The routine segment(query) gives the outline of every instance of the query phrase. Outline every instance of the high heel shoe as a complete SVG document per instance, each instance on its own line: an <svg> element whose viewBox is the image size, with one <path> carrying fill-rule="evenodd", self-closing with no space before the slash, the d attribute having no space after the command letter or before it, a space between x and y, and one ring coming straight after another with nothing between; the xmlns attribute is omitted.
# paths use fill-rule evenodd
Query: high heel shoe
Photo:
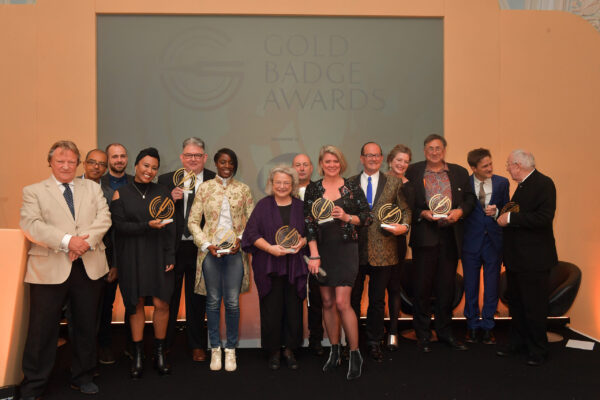
<svg viewBox="0 0 600 400"><path fill-rule="evenodd" d="M158 371L159 375L166 375L171 373L170 365L168 365L166 358L164 344L165 343L164 339L155 339L154 364L155 369Z"/></svg>
<svg viewBox="0 0 600 400"><path fill-rule="evenodd" d="M340 352L341 348L340 349L340 344L333 344L335 345L331 345L331 348L329 356L327 361L323 367L323 371L326 372L330 371L337 367L341 364Z"/></svg>
<svg viewBox="0 0 600 400"><path fill-rule="evenodd" d="M360 350L351 350L350 353L349 363L349 367L347 375L347 380L355 379L360 377L362 369L363 359L361 355Z"/></svg>
<svg viewBox="0 0 600 400"><path fill-rule="evenodd" d="M143 341L133 342L133 347L132 362L131 366L130 373L132 379L139 379L143 376L143 372L144 350Z"/></svg>

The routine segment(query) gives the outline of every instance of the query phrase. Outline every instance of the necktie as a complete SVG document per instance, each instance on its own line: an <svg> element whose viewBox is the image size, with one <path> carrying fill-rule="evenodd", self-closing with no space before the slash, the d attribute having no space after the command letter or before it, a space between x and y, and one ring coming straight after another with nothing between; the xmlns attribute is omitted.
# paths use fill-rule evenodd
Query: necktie
<svg viewBox="0 0 600 400"><path fill-rule="evenodd" d="M72 192L68 183L64 183L62 184L65 189L63 193L63 195L66 201L73 218L75 218L74 204Z"/></svg>
<svg viewBox="0 0 600 400"><path fill-rule="evenodd" d="M479 193L478 195L480 204L481 204L482 209L486 210L485 209L485 205L486 195L484 189L484 181L480 182Z"/></svg>
<svg viewBox="0 0 600 400"><path fill-rule="evenodd" d="M369 206L372 210L373 204L373 195L372 190L373 192L372 185L372 179L369 175L368 180L367 187L367 191L366 195Z"/></svg>

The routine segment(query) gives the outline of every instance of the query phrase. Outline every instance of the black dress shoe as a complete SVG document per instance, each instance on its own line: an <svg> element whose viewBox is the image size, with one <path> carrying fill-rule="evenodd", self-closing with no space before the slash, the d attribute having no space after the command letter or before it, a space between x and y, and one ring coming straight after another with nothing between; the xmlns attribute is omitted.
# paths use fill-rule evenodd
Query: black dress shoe
<svg viewBox="0 0 600 400"><path fill-rule="evenodd" d="M494 334L492 330L484 330L482 335L482 339L481 340L483 344L496 344L496 339Z"/></svg>
<svg viewBox="0 0 600 400"><path fill-rule="evenodd" d="M292 350L288 348L286 348L283 352L283 357L286 361L286 363L289 369L293 370L297 370L298 368L298 364L294 354Z"/></svg>
<svg viewBox="0 0 600 400"><path fill-rule="evenodd" d="M465 337L465 341L468 343L477 343L478 341L478 330L476 329L467 329L467 331Z"/></svg>
<svg viewBox="0 0 600 400"><path fill-rule="evenodd" d="M369 345L369 354L370 358L379 363L383 362L383 354L379 345L380 344L372 344L374 345Z"/></svg>
<svg viewBox="0 0 600 400"><path fill-rule="evenodd" d="M448 337L450 338L440 338L440 342L444 343L448 346L455 350L461 351L465 351L469 349L468 348L465 344L458 340L453 337Z"/></svg>
<svg viewBox="0 0 600 400"><path fill-rule="evenodd" d="M417 343L417 346L422 352L427 353L431 352L432 350L431 344L430 340L426 339L419 339Z"/></svg>
<svg viewBox="0 0 600 400"><path fill-rule="evenodd" d="M280 351L278 350L269 355L268 364L269 368L272 370L276 370L280 369Z"/></svg>
<svg viewBox="0 0 600 400"><path fill-rule="evenodd" d="M545 361L545 357L541 356L534 355L527 357L527 365L532 366L538 366L542 365Z"/></svg>
<svg viewBox="0 0 600 400"><path fill-rule="evenodd" d="M89 394L91 395L99 393L99 389L97 385L93 382L84 382L86 383L76 384L71 383L71 388L74 390L79 391L84 394Z"/></svg>

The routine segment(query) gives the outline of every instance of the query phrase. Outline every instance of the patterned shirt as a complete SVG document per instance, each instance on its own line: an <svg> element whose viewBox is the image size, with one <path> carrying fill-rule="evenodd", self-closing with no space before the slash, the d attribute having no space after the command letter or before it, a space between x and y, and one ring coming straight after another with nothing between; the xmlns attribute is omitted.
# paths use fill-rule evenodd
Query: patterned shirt
<svg viewBox="0 0 600 400"><path fill-rule="evenodd" d="M426 201L429 205L430 198L437 194L441 194L447 197L452 201L452 195L451 186L448 174L449 169L447 164L444 162L444 167L439 171L435 172L430 170L426 167L424 174L423 181L425 189Z"/></svg>

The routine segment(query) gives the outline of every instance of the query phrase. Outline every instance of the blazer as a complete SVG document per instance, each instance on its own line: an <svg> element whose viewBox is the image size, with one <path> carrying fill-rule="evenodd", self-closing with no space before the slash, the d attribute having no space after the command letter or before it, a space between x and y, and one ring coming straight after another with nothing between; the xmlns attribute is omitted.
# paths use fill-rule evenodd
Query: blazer
<svg viewBox="0 0 600 400"><path fill-rule="evenodd" d="M227 186L223 187L221 179L217 178L202 183L198 189L188 219L188 229L192 233L195 245L200 249L204 243L208 242L212 243L217 232L220 211L224 196L228 198L234 234L238 237L242 236L247 222L254 208L253 199L250 189L247 185L231 177ZM202 272L203 261L208 252L198 251L195 290L197 294L206 295L206 287ZM242 283L241 292L249 291L249 260L246 253L241 253L244 265L244 273ZM203 216L206 220L205 226L200 226Z"/></svg>
<svg viewBox="0 0 600 400"><path fill-rule="evenodd" d="M476 201L473 210L465 220L464 225L464 233L463 250L472 253L479 253L485 236L488 236L499 255L502 251L502 229L496 222L495 218L486 215L479 201ZM490 203L497 206L499 212L509 200L509 181L504 177L493 174L492 179L492 193ZM475 194L479 189L474 187L474 179L472 174L469 179Z"/></svg>
<svg viewBox="0 0 600 400"><path fill-rule="evenodd" d="M395 265L399 263L398 252L397 237L389 232L386 231L380 227L381 222L377 218L377 213L380 207L388 202L398 206L402 210L401 224L411 224L411 211L405 198L402 189L403 185L401 180L394 176L388 175L380 172L379 176L379 180L373 203L372 215L374 220L372 224L360 227L358 231L359 239L359 265L384 266ZM361 187L361 173L350 178L358 187Z"/></svg>
<svg viewBox="0 0 600 400"><path fill-rule="evenodd" d="M111 225L111 218L107 203L100 185L90 180L74 179L74 198L75 220L53 176L41 182L23 188L23 203L20 213L20 226L26 237L32 242L28 254L25 282L39 284L60 284L67 280L70 274L72 264L66 252L58 249L65 234L77 236L88 234L86 241L90 244L90 249L81 256L87 274L90 279L95 280L105 275L108 271L103 237Z"/></svg>
<svg viewBox="0 0 600 400"><path fill-rule="evenodd" d="M503 252L504 263L507 269L516 272L524 272L528 271L537 272L547 271L558 263L558 259L552 225L556 207L556 189L552 180L535 169L530 176L518 185L511 199L520 206L520 212L511 212L509 225L503 228L504 247Z"/></svg>
<svg viewBox="0 0 600 400"><path fill-rule="evenodd" d="M184 217L184 201L183 198L175 201L175 209L174 220L176 229L175 244L175 249L177 250L187 223L187 218ZM158 183L167 187L170 193L175 188L175 184L173 182L173 176L176 171L172 171L159 176ZM185 215L189 217L190 211L195 198L195 189L193 192L188 194L187 211ZM205 169L203 171L203 183L214 178L216 176L215 172ZM204 224L204 220L203 218L201 225L202 227Z"/></svg>
<svg viewBox="0 0 600 400"><path fill-rule="evenodd" d="M426 161L421 161L409 166L406 173L406 177L414 190L414 202L412 210L412 226L410 240L410 247L425 247L438 245L439 241L440 228L437 222L432 222L420 217L422 211L429 209L426 199L424 183L423 182L426 165ZM469 182L469 176L466 169L456 164L447 163L452 195L452 209L461 208L463 211L463 217L451 226L454 232L458 255L461 255L464 225L463 221L470 213L475 205L476 199L472 186Z"/></svg>

